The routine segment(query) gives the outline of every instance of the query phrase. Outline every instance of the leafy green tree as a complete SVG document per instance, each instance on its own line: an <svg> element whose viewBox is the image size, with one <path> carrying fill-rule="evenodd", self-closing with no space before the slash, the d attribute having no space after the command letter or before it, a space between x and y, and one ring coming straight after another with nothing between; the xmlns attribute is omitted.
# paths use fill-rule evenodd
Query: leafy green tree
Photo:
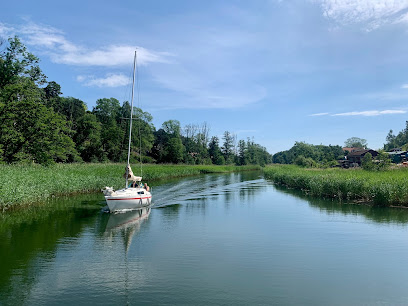
<svg viewBox="0 0 408 306"><path fill-rule="evenodd" d="M142 159L146 160L153 146L154 142L154 134L155 128L152 122L151 122L153 118L151 114L147 112L143 112L141 108L134 107L133 112L132 137L131 143L132 149L131 147L132 156L135 160L140 160L140 154L142 155ZM129 134L129 127L130 121L128 120L130 117L130 105L127 101L122 104L121 114L123 119L121 122L121 127L124 131L124 138L122 144L123 150L127 150Z"/></svg>
<svg viewBox="0 0 408 306"><path fill-rule="evenodd" d="M406 125L404 129L397 134L396 137L391 129L386 138L386 144L384 144L384 150L388 151L395 148L400 148L404 150L408 150L408 121L406 121Z"/></svg>
<svg viewBox="0 0 408 306"><path fill-rule="evenodd" d="M181 130L179 121L175 120L168 120L162 124L162 128L158 130L155 134L155 141L152 152L153 157L157 159L160 163L178 163L183 161L185 149L184 145L183 145L180 133Z"/></svg>
<svg viewBox="0 0 408 306"><path fill-rule="evenodd" d="M246 165L248 162L247 153L248 155L248 150L247 145L244 140L239 140L238 145L238 164L241 165Z"/></svg>
<svg viewBox="0 0 408 306"><path fill-rule="evenodd" d="M93 162L104 161L106 157L102 149L101 138L101 123L97 119L95 115L89 112L82 117L78 119L77 124L77 132L74 137L77 149L82 159L86 162Z"/></svg>
<svg viewBox="0 0 408 306"><path fill-rule="evenodd" d="M348 138L345 142L345 147L363 148L367 148L368 145L366 139L364 139L356 137L350 137L352 138Z"/></svg>
<svg viewBox="0 0 408 306"><path fill-rule="evenodd" d="M57 114L50 108L41 103L41 89L36 86L32 80L23 77L20 82L12 85L8 85L0 91L1 100L6 103L0 103L0 142L3 147L3 160L9 163L23 161L30 161L38 163L46 164L56 161L74 161L78 159L78 155L75 149L74 143L70 137L72 133L63 117Z"/></svg>
<svg viewBox="0 0 408 306"><path fill-rule="evenodd" d="M212 163L207 147L208 139L209 126L205 122L201 125L189 124L184 127L182 135L182 141L185 148L184 162L188 164L201 164Z"/></svg>
<svg viewBox="0 0 408 306"><path fill-rule="evenodd" d="M123 143L125 131L117 122L120 122L121 108L120 104L118 100L114 98L103 98L97 100L93 112L96 116L98 120L102 125L101 134L101 141L103 149L108 159L116 162L121 161L126 159L127 152L128 151L124 150Z"/></svg>
<svg viewBox="0 0 408 306"><path fill-rule="evenodd" d="M101 98L103 99L98 99L96 102L96 106L94 107L93 112L97 117L100 122L105 126L108 126L113 124L113 122L117 123L120 120L121 108L120 104L118 100L114 98Z"/></svg>
<svg viewBox="0 0 408 306"><path fill-rule="evenodd" d="M389 155L385 152L384 151L380 151L377 157L377 169L380 170L380 171L389 169L389 168L391 164L391 159Z"/></svg>
<svg viewBox="0 0 408 306"><path fill-rule="evenodd" d="M311 158L310 157L306 158L303 156L301 155L297 157L294 162L295 164L301 167L313 168L317 166L317 163Z"/></svg>
<svg viewBox="0 0 408 306"><path fill-rule="evenodd" d="M372 154L368 152L363 157L361 161L362 168L365 170L373 170L375 169L375 165L372 159Z"/></svg>
<svg viewBox="0 0 408 306"><path fill-rule="evenodd" d="M45 76L41 71L38 65L39 59L27 51L25 46L15 37L8 40L9 44L5 51L0 53L0 143L2 156L0 159L8 163L26 161L47 164L55 161L60 162L77 161L79 157L71 137L73 132L69 128L65 118L55 113L52 108L48 107L44 101L45 97L44 89L39 87L45 83Z"/></svg>
<svg viewBox="0 0 408 306"><path fill-rule="evenodd" d="M235 139L233 135L228 131L225 131L223 137L224 142L222 148L221 148L223 155L225 159L226 164L229 164L233 162L234 156L234 148L235 144L234 143Z"/></svg>
<svg viewBox="0 0 408 306"><path fill-rule="evenodd" d="M77 122L80 118L84 116L87 108L85 103L77 98L69 97L61 97L58 102L54 104L54 110L59 113L65 116L70 125L73 130L77 130Z"/></svg>
<svg viewBox="0 0 408 306"><path fill-rule="evenodd" d="M54 81L50 81L52 82L48 82L47 86L44 88L45 102L46 106L51 107L55 110L56 110L56 106L58 105L61 98L60 95L62 94L61 90L61 86Z"/></svg>
<svg viewBox="0 0 408 306"><path fill-rule="evenodd" d="M168 134L173 136L177 137L181 135L181 131L180 122L177 120L166 120L162 125L163 130Z"/></svg>
<svg viewBox="0 0 408 306"><path fill-rule="evenodd" d="M214 136L210 140L208 152L213 164L219 165L223 165L225 164L225 160L222 154L221 150L219 146L219 141L218 137Z"/></svg>
<svg viewBox="0 0 408 306"><path fill-rule="evenodd" d="M39 66L39 59L31 53L28 52L26 47L21 42L17 36L8 39L8 47L4 51L0 52L0 90L4 88L5 86L19 82L21 77L24 77L29 79L37 85L41 85L45 83L46 79Z"/></svg>
<svg viewBox="0 0 408 306"><path fill-rule="evenodd" d="M171 137L169 140L167 147L167 160L170 162L174 163L178 163L182 162L183 158L184 148L180 137Z"/></svg>
<svg viewBox="0 0 408 306"><path fill-rule="evenodd" d="M322 166L333 164L336 160L344 158L344 154L342 148L339 146L335 146L315 145L307 144L303 142L295 142L295 145L290 149L286 151L279 152L273 155L272 160L275 163L291 164L294 163L297 157L300 156L313 159L316 163Z"/></svg>

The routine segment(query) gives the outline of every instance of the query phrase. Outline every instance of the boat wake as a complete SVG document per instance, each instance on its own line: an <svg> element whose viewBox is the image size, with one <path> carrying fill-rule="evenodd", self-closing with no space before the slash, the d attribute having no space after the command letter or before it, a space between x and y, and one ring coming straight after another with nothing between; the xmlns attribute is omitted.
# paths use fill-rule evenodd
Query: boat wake
<svg viewBox="0 0 408 306"><path fill-rule="evenodd" d="M218 196L229 193L247 191L265 187L266 181L263 179L257 179L248 181L232 182L226 182L221 179L204 181L201 177L198 179L192 179L173 184L165 184L155 188L153 200L153 208L161 208L184 203L189 201L211 197Z"/></svg>

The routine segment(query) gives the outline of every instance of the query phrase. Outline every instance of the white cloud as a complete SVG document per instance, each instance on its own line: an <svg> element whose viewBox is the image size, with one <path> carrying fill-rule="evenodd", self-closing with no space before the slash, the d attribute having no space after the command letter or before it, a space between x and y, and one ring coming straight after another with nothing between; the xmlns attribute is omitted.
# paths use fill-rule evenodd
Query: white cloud
<svg viewBox="0 0 408 306"><path fill-rule="evenodd" d="M14 30L13 28L8 26L3 23L0 22L0 34L1 38L6 38L3 36L11 36L13 34Z"/></svg>
<svg viewBox="0 0 408 306"><path fill-rule="evenodd" d="M148 65L147 73L152 81L156 82L158 90L150 93L150 98L156 101L171 100L171 103L156 103L160 109L179 109L183 108L206 109L230 109L243 107L256 103L267 96L267 89L256 80L248 82L242 62L231 56L233 50L239 46L244 46L254 42L254 37L241 31L222 31L218 29L194 31L187 29L183 26L178 33L182 33L180 39L166 43L167 48L178 54L176 59L173 54L165 52L158 52L134 45L124 44L109 44L96 48L73 43L64 32L49 26L26 21L25 25L15 27L23 42L30 47L35 47L34 53L48 56L53 62L80 67L75 71L85 71L91 75L79 75L76 80L85 86L105 87L122 86L128 84L129 80L118 73L123 71L124 67L130 68L133 58L135 47L138 51L138 65L146 65L152 63L166 63L166 65ZM107 75L107 70L114 67L117 72ZM253 68L249 61L246 66Z"/></svg>
<svg viewBox="0 0 408 306"><path fill-rule="evenodd" d="M368 117L373 116L387 115L394 114L404 114L408 112L405 110L381 110L383 111L377 110L371 110L369 111L361 111L357 112L357 111L341 113L332 114L325 112L327 113L319 113L308 115L311 116L364 116Z"/></svg>
<svg viewBox="0 0 408 306"><path fill-rule="evenodd" d="M165 63L169 62L169 58L171 54L164 52L158 52L134 45L108 45L93 49L73 43L66 38L64 32L50 26L37 24L29 21L20 27L11 28L4 24L0 24L0 34L6 35L10 35L13 29L16 34L20 35L26 44L40 48L47 54L48 54L53 62L71 65L84 66L99 66L108 67L129 65L133 61L134 51L137 50L137 54L138 64L143 65L156 62Z"/></svg>
<svg viewBox="0 0 408 306"><path fill-rule="evenodd" d="M330 114L328 113L318 113L309 115L310 116L325 116Z"/></svg>
<svg viewBox="0 0 408 306"><path fill-rule="evenodd" d="M131 80L127 77L121 74L110 74L103 78L96 78L93 76L85 76L81 75L77 77L77 81L82 83L86 86L107 87L114 87L125 86L131 83Z"/></svg>
<svg viewBox="0 0 408 306"><path fill-rule="evenodd" d="M389 23L404 22L408 21L408 18L405 11L408 9L408 0L312 0L312 1L320 4L324 16L340 24L344 25L360 23L365 23L366 30L372 30L384 24Z"/></svg>
<svg viewBox="0 0 408 306"><path fill-rule="evenodd" d="M353 112L340 113L334 114L330 116L375 116L391 114L403 114L407 112L408 111L402 110L385 110L381 111L377 110L373 110L369 111Z"/></svg>
<svg viewBox="0 0 408 306"><path fill-rule="evenodd" d="M403 89L408 89L408 84L404 84L400 87Z"/></svg>

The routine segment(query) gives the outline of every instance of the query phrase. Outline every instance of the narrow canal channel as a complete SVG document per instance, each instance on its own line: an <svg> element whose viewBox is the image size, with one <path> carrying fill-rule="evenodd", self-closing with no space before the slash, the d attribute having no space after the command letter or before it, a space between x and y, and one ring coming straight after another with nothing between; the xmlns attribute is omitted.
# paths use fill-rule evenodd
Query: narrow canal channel
<svg viewBox="0 0 408 306"><path fill-rule="evenodd" d="M295 191L277 187L263 178L260 172L206 175L157 183L152 186L155 206L150 210L115 215L102 212L103 198L101 194L82 195L57 199L44 206L0 216L0 305L77 305L100 304L106 305L147 304L197 305L220 304L246 305L252 304L348 305L387 304L408 304L408 263L408 210L352 205L307 197Z"/></svg>

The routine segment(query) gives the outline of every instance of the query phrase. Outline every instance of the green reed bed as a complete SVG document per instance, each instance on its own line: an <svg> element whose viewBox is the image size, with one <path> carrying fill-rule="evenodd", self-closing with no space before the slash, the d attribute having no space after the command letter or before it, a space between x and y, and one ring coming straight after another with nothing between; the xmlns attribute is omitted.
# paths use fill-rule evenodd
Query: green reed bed
<svg viewBox="0 0 408 306"><path fill-rule="evenodd" d="M275 165L264 168L265 177L271 179L277 184L285 185L291 188L300 189L310 194L315 196L337 198L341 200L347 200L370 203L383 206L395 205L408 206L408 169L395 169L384 171L368 171L360 169L307 169L289 165Z"/></svg>
<svg viewBox="0 0 408 306"><path fill-rule="evenodd" d="M12 206L40 202L54 196L78 193L82 193L100 190L103 186L112 186L115 188L120 188L124 187L124 180L121 176L125 173L125 168L123 164L58 164L47 167L36 165L0 165L0 210L8 208ZM196 166L184 165L144 165L142 169L143 180L148 181L176 177L195 175L203 173L217 173L260 169L259 167L211 166L200 165ZM136 165L132 168L136 175L140 175L140 167Z"/></svg>

